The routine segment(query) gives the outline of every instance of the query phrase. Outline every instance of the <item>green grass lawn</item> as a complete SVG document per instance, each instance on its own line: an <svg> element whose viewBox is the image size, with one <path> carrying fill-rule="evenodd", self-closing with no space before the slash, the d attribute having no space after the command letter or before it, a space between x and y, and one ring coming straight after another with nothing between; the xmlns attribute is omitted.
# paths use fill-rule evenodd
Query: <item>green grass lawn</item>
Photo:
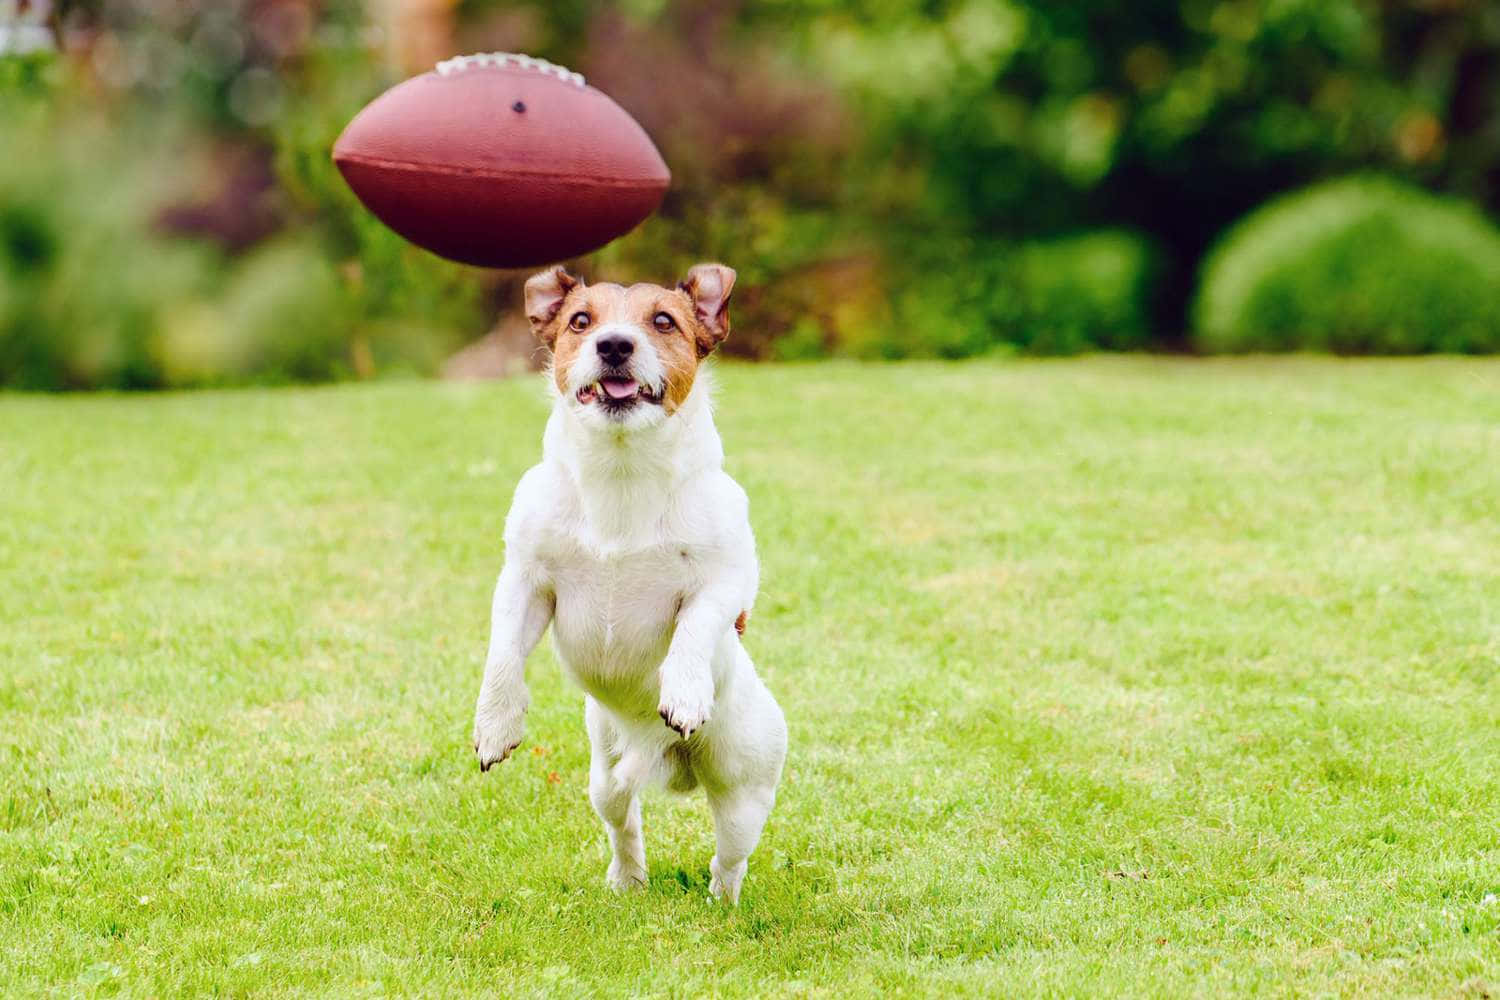
<svg viewBox="0 0 1500 1000"><path fill-rule="evenodd" d="M412 383L151 396L0 397L0 995L600 995L1496 995L1500 971L1500 362L1102 359L1004 364L721 368L718 413L732 472L750 493L764 580L746 643L789 717L788 772L737 911L708 902L711 825L702 797L647 796L648 891L620 898L603 889L606 842L588 803L581 695L565 683L546 643L532 659L529 737L514 759L481 777L468 741L511 487L536 457L547 406L535 381L474 385Z"/></svg>

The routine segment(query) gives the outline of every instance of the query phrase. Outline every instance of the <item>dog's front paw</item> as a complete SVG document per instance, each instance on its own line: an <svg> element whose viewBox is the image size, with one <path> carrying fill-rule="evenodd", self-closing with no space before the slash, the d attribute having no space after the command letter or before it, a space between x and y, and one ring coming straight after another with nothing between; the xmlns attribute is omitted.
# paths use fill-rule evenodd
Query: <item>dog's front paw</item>
<svg viewBox="0 0 1500 1000"><path fill-rule="evenodd" d="M524 735L524 711L485 711L477 712L473 735L473 741L481 771L486 771L492 766L505 760L520 743Z"/></svg>
<svg viewBox="0 0 1500 1000"><path fill-rule="evenodd" d="M658 713L667 725L685 738L703 726L709 719L712 706L713 693L711 684L706 683L699 685L663 686Z"/></svg>

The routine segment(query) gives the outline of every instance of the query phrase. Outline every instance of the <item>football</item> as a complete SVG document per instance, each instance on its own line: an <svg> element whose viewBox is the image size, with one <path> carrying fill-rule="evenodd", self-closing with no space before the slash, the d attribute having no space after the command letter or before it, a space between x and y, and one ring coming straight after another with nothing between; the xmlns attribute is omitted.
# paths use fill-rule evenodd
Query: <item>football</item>
<svg viewBox="0 0 1500 1000"><path fill-rule="evenodd" d="M670 180L670 172L648 135L626 111L574 72L539 59L507 52L458 57L439 64L434 70L402 82L375 99L350 122L333 147L333 159L350 188L374 215L406 239L444 257L472 265L503 268L536 267L592 251L634 228L659 206Z"/></svg>

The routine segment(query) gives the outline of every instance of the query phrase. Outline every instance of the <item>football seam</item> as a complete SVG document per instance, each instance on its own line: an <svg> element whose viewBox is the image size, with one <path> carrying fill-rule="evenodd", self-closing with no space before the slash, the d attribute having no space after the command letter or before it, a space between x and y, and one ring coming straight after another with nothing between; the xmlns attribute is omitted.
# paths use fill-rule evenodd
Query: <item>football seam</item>
<svg viewBox="0 0 1500 1000"><path fill-rule="evenodd" d="M585 78L580 74L546 60L519 53L492 52L456 56L437 63L433 71L440 77L451 77L476 69L491 69L514 70L550 75L583 89L587 89Z"/></svg>
<svg viewBox="0 0 1500 1000"><path fill-rule="evenodd" d="M537 170L498 169L479 167L467 167L396 160L362 154L340 153L336 151L332 156L336 163L352 163L360 165L401 171L438 173L456 176L498 180L511 179L534 179L541 178L573 185L603 185L622 188L633 187L646 189L665 188L670 182L670 176L659 180L632 178L617 178Z"/></svg>

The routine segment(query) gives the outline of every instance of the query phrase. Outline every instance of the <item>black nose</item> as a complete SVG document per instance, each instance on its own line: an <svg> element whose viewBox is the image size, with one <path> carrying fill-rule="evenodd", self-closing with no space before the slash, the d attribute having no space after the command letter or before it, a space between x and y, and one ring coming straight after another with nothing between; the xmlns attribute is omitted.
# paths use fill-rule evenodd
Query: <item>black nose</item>
<svg viewBox="0 0 1500 1000"><path fill-rule="evenodd" d="M630 338L620 335L606 335L596 340L596 349L600 357L608 364L612 366L619 366L632 355L635 343Z"/></svg>

